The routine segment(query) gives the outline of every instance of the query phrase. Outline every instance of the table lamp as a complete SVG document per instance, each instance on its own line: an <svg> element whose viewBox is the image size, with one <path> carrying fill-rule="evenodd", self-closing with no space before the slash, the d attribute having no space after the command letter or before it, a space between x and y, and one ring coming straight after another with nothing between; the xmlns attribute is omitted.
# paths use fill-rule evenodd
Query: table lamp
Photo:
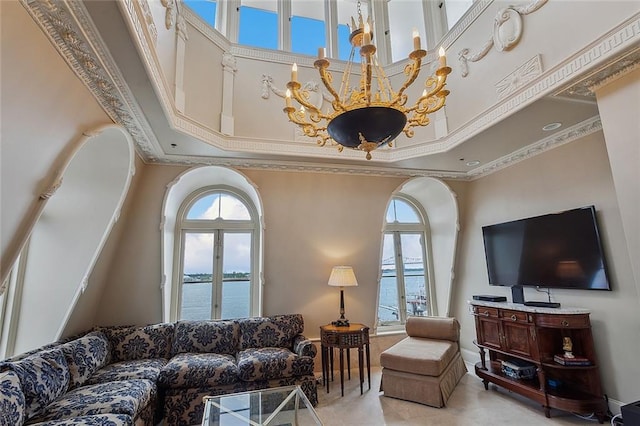
<svg viewBox="0 0 640 426"><path fill-rule="evenodd" d="M335 286L340 287L340 318L332 323L335 326L349 326L349 321L345 318L344 299L344 287L357 286L358 284L352 267L348 266L335 266L332 270L328 283L329 286Z"/></svg>

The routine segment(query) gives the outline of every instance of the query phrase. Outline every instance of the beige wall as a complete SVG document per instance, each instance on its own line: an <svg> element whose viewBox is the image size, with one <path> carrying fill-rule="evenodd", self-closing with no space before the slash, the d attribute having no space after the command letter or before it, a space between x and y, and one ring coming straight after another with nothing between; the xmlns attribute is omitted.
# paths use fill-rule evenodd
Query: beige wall
<svg viewBox="0 0 640 426"><path fill-rule="evenodd" d="M606 141L607 150L612 168L612 175L621 213L629 255L633 266L638 295L640 292L640 158L640 68L627 74L596 91L597 98Z"/></svg>
<svg viewBox="0 0 640 426"><path fill-rule="evenodd" d="M625 242L621 219L602 133L596 133L472 182L447 182L458 195L461 220L461 231L453 293L453 313L462 323L461 344L467 355L475 356L473 319L467 312L467 302L473 294L488 293L509 295L508 289L488 286L480 226L498 222L593 204L597 209L613 287L611 292L555 290L552 297L566 306L578 306L590 309L605 391L612 398L619 401L633 401L639 369L633 357L640 351L637 331L640 327L640 317L637 313L638 298ZM383 213L391 193L403 183L403 179L312 173L242 170L255 183L263 201L265 224L265 282L264 315L297 312L304 314L307 336L318 337L318 326L337 318L340 292L326 285L331 266L342 263L353 264L360 286L344 290L347 318L370 325L374 323ZM131 211L127 216L122 238L118 245L96 317L98 324L150 323L160 321L161 282L160 269L160 213L167 184L186 169L182 167L146 165L132 197ZM530 300L544 300L543 296L528 288L525 296Z"/></svg>
<svg viewBox="0 0 640 426"><path fill-rule="evenodd" d="M597 211L613 291L553 290L553 298L564 306L577 306L589 309L605 393L615 400L629 402L637 399L637 379L640 375L640 367L636 358L640 352L638 298L625 242L621 219L602 133L596 133L470 183L463 203L466 207L461 226L461 242L459 251L457 281L454 304L456 314L462 325L461 345L467 356L478 353L472 342L475 337L474 319L467 311L467 301L475 294L493 294L510 296L509 288L489 287L482 239L481 226L490 224L593 204ZM525 288L525 299L530 300L545 300L545 295Z"/></svg>
<svg viewBox="0 0 640 426"><path fill-rule="evenodd" d="M353 265L359 283L358 287L345 289L345 302L348 319L373 326L377 293L377 283L381 245L381 232L386 205L392 193L405 179L327 174L242 170L256 185L263 202L265 227L264 292L264 315L297 312L304 314L308 336L316 338L319 334L319 326L337 318L339 314L339 290L326 285L332 266L340 264ZM166 187L185 168L147 165L135 193L132 211L127 219L126 230L114 260L96 320L100 324L148 323L160 321L161 280L160 251L160 214Z"/></svg>
<svg viewBox="0 0 640 426"><path fill-rule="evenodd" d="M132 203L128 206L128 213L122 224L122 236L117 243L117 248L108 271L104 276L105 282L100 304L96 307L95 324L106 325L161 323L161 287L160 246L160 224L163 199L167 184L186 168L180 167L146 165L137 172L139 176L135 186L130 192L129 197ZM100 261L96 268L100 269Z"/></svg>

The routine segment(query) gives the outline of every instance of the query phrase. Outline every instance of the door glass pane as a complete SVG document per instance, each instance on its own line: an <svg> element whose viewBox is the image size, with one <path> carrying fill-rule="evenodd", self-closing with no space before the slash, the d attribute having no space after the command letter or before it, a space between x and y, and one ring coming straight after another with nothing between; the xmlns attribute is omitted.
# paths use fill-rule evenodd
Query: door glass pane
<svg viewBox="0 0 640 426"><path fill-rule="evenodd" d="M239 43L245 45L263 48L274 49L278 49L278 26L277 1L268 0L252 1L242 0L239 12Z"/></svg>
<svg viewBox="0 0 640 426"><path fill-rule="evenodd" d="M223 253L223 272L222 303L221 318L225 319L246 317L250 316L251 294L250 288L251 266L251 233L233 233L227 232L224 234Z"/></svg>
<svg viewBox="0 0 640 426"><path fill-rule="evenodd" d="M427 305L427 297L425 285L425 278L422 239L420 234L408 234L404 233L400 235L403 256L404 276L407 315L412 316L421 316L428 315Z"/></svg>
<svg viewBox="0 0 640 426"><path fill-rule="evenodd" d="M213 234L209 233L186 233L185 237L184 252L183 281L180 315L180 319L193 320L211 319L212 297L213 255Z"/></svg>
<svg viewBox="0 0 640 426"><path fill-rule="evenodd" d="M422 2L413 0L389 0L388 5L390 39L392 54L392 61L395 62L407 59L409 54L413 49L413 28L419 32L422 43L421 48L426 50L426 36Z"/></svg>
<svg viewBox="0 0 640 426"><path fill-rule="evenodd" d="M213 28L215 27L217 2L214 0L183 0L183 3L191 9Z"/></svg>
<svg viewBox="0 0 640 426"><path fill-rule="evenodd" d="M397 277L395 263L395 254L392 234L385 234L383 240L382 270L381 272L380 291L378 311L378 322L380 326L399 322L398 296L397 285Z"/></svg>
<svg viewBox="0 0 640 426"><path fill-rule="evenodd" d="M324 4L322 0L292 0L291 5L292 14L291 21L291 48L292 52L316 56L320 47L326 47L324 9Z"/></svg>

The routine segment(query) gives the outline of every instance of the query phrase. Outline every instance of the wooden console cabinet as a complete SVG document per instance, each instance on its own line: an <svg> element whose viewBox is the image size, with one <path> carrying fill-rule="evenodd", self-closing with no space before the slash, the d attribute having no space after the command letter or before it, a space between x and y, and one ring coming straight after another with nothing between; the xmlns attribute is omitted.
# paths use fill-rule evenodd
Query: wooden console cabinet
<svg viewBox="0 0 640 426"><path fill-rule="evenodd" d="M550 418L550 409L554 408L571 412L585 414L594 413L601 424L606 418L607 406L603 396L588 311L583 309L562 309L531 307L507 303L483 302L474 300L471 304L472 312L475 317L477 339L475 343L480 350L481 362L475 365L475 372L482 379L486 390L490 382L534 400L543 406L546 416ZM528 362L536 366L536 376L530 379L515 379L508 376L502 371L502 361L511 361L520 359ZM565 366L554 361L554 355L563 354L563 337L569 337L573 344L573 354L577 357L584 357L590 361L590 365L582 366ZM487 351L489 356L487 361L485 357Z"/></svg>

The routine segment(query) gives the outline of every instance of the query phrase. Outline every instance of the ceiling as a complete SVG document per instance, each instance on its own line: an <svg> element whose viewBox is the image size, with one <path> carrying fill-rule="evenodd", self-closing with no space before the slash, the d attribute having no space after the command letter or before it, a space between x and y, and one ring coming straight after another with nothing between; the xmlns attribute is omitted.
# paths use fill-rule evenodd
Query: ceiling
<svg viewBox="0 0 640 426"><path fill-rule="evenodd" d="M121 122L132 134L143 159L149 163L218 164L252 168L269 168L410 176L415 175L427 175L469 180L487 174L513 163L601 128L595 96L586 88L596 79L603 79L630 61L638 61L640 47L628 50L598 69L567 85L555 93L541 98L485 129L475 133L447 151L390 162L365 161L360 158L338 154L326 158L225 151L172 128L149 78L116 2L106 1L88 1L79 5L66 4L61 12L74 15L77 32L86 42L88 53L98 56L108 78L118 90L96 90L95 84L87 84L87 80L93 81L76 56L70 59L67 52L66 58L116 122ZM30 12L47 31L61 51L60 43L64 44L64 32L46 25L47 17L32 6ZM121 102L114 111L105 94L119 98ZM563 123L561 127L552 131L543 131L543 126L555 122Z"/></svg>

